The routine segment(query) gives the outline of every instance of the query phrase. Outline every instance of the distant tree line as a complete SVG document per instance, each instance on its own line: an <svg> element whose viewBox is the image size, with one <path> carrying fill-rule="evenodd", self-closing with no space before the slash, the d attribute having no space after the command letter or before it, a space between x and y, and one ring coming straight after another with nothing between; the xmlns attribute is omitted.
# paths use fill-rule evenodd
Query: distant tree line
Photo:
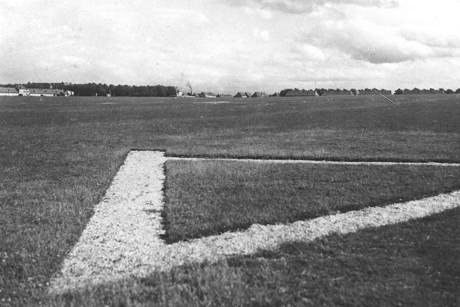
<svg viewBox="0 0 460 307"><path fill-rule="evenodd" d="M318 94L320 97L324 92L329 91L334 91L338 89L329 89L321 88L317 88L315 89L314 89ZM285 97L288 92L293 91L301 91L297 88L293 88L295 89L282 89L284 90L280 91L280 95L281 97ZM356 90L354 89L349 90L354 93L352 94L356 94Z"/></svg>
<svg viewBox="0 0 460 307"><path fill-rule="evenodd" d="M34 83L28 82L27 84L15 85L8 84L11 87L16 87L23 86L27 88L36 88L47 89L51 88L73 91L75 96L106 96L109 94L113 96L148 97L161 97L176 96L176 88L173 86L165 86L161 85L149 86L121 85L88 83L84 84L60 83Z"/></svg>
<svg viewBox="0 0 460 307"><path fill-rule="evenodd" d="M287 93L291 91L301 91L297 88L293 88L295 89L284 89L280 91L280 96L282 97L286 96ZM334 91L337 89L330 89L320 88L316 88L315 91L321 96L324 92L329 91ZM351 90L355 95L356 91L356 90L353 89Z"/></svg>
<svg viewBox="0 0 460 307"><path fill-rule="evenodd" d="M443 88L440 88L439 91L443 91L447 94L459 94L460 92L460 88L459 88L456 90L455 91L451 89L444 90ZM407 89L402 89L398 88L394 93L395 95L399 95L404 94L404 91L410 91ZM417 88L415 88L411 90L414 91L421 91ZM429 91L434 91L436 89L430 88ZM429 90L421 90L422 91L427 91Z"/></svg>
<svg viewBox="0 0 460 307"><path fill-rule="evenodd" d="M287 93L291 91L301 91L297 88L293 88L295 89L288 88L290 89L284 89L280 91L279 95L282 97L286 96ZM454 91L455 90L450 89L444 90L442 87L438 90L443 91L447 94L460 94L460 88ZM335 89L315 88L317 89L314 90L321 96L324 92L329 91L334 91L338 89ZM404 90L403 90L399 88L394 92L395 95L399 95L404 93ZM355 89L350 89L351 92L356 95L356 94L359 91ZM420 90L416 88L415 88L412 90ZM432 88L430 88L430 90L435 90Z"/></svg>
<svg viewBox="0 0 460 307"><path fill-rule="evenodd" d="M62 83L35 83L29 82L26 84L0 84L3 87L13 87L18 88L22 86L26 88L36 88L47 89L52 88L73 91L75 96L105 96L109 95L114 96L145 97L161 97L176 96L176 86L165 86L161 85L149 86L121 85L88 83L82 84ZM289 91L300 91L298 88L283 89L279 92L279 96L284 97ZM445 90L441 88L439 90L443 91L447 94L460 94L460 87L456 90L449 89ZM321 96L324 92L338 90L334 89L316 88L315 91ZM396 96L404 93L405 90L398 88L394 93ZM358 93L356 89L349 90L354 94ZM411 91L418 91L419 89L415 88Z"/></svg>

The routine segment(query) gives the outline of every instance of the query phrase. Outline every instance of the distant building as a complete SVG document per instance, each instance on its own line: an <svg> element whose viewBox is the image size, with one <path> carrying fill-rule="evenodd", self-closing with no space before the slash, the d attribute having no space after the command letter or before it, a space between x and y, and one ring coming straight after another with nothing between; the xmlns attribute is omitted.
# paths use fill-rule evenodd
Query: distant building
<svg viewBox="0 0 460 307"><path fill-rule="evenodd" d="M19 96L19 93L17 89L13 87L0 87L0 96Z"/></svg>
<svg viewBox="0 0 460 307"><path fill-rule="evenodd" d="M198 97L205 98L216 98L216 95L211 92L202 92L198 94Z"/></svg>
<svg viewBox="0 0 460 307"><path fill-rule="evenodd" d="M219 94L217 95L216 96L216 97L221 98L227 98L234 97L230 94Z"/></svg>
<svg viewBox="0 0 460 307"><path fill-rule="evenodd" d="M25 88L20 88L19 91L19 96L29 96L30 94L30 93L29 89Z"/></svg>
<svg viewBox="0 0 460 307"><path fill-rule="evenodd" d="M69 90L55 89L43 89L31 88L27 88L24 86L19 86L18 89L16 97L17 96L45 96L49 97L58 96L64 96L68 97L74 95L74 92Z"/></svg>
<svg viewBox="0 0 460 307"><path fill-rule="evenodd" d="M55 89L37 89L31 88L33 89L29 89L29 96L35 96L48 97L61 96L65 96L65 94L63 90Z"/></svg>
<svg viewBox="0 0 460 307"><path fill-rule="evenodd" d="M238 92L235 96L232 97L237 98L246 98L251 97L247 94L249 93L242 92Z"/></svg>
<svg viewBox="0 0 460 307"><path fill-rule="evenodd" d="M293 90L288 92L285 96L288 97L307 96L319 96L318 92L315 90L306 90L302 89L304 90Z"/></svg>

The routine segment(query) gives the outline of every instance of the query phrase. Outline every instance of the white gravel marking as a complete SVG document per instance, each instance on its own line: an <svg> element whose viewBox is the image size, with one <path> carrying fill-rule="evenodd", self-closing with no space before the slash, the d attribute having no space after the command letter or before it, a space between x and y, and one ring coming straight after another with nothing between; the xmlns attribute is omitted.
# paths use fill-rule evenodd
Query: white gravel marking
<svg viewBox="0 0 460 307"><path fill-rule="evenodd" d="M163 207L163 199L164 163L166 159L162 152L133 152L128 154L124 164L120 169L106 193L104 198L95 208L94 214L81 236L79 241L75 246L64 262L60 276L52 281L51 290L64 290L77 287L88 282L92 284L102 283L122 277L135 268L143 265L152 251L163 248L165 244L159 237L163 232L161 224L161 211Z"/></svg>
<svg viewBox="0 0 460 307"><path fill-rule="evenodd" d="M175 160L198 161L222 161L245 162L272 163L287 164L291 164L295 163L300 164L329 164L352 165L402 165L425 166L460 166L460 163L450 163L428 162L386 162L374 161L376 162L368 161L339 161L317 160L306 160L284 159L252 159L222 158L197 158L175 157L168 157L167 160Z"/></svg>
<svg viewBox="0 0 460 307"><path fill-rule="evenodd" d="M163 232L160 213L163 208L163 198L164 164L166 160L179 158L166 158L162 152L133 151L128 156L114 179L103 200L95 208L95 213L82 234L80 239L62 265L62 269L51 281L49 292L55 294L74 289L117 281L132 277L144 277L156 271L165 271L183 264L207 261L214 262L233 255L244 255L254 253L261 249L273 249L286 242L293 241L309 242L334 233L351 233L365 228L389 225L427 216L460 206L460 191L440 195L420 200L380 207L368 208L362 210L321 217L311 220L284 225L264 225L255 224L245 231L228 233L167 245L159 238Z"/></svg>

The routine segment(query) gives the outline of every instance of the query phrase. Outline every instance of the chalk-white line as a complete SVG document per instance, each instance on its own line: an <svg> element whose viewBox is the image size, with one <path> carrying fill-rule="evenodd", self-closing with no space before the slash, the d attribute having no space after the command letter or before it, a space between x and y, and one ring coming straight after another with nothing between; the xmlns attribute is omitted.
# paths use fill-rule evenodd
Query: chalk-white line
<svg viewBox="0 0 460 307"><path fill-rule="evenodd" d="M350 165L382 165L386 166L395 165L425 166L460 166L460 163L452 163L426 162L394 162L372 161L339 161L321 160L317 160L275 159L259 159L219 158L204 158L182 157L167 157L168 160L199 161L204 161L247 162L269 163L290 164L327 164Z"/></svg>
<svg viewBox="0 0 460 307"><path fill-rule="evenodd" d="M156 271L164 271L183 264L207 261L214 262L232 255L244 255L254 253L261 249L274 249L282 243L290 241L299 241L308 242L333 233L351 233L365 228L389 225L427 216L460 206L460 191L440 195L420 200L380 207L367 208L362 210L321 217L306 221L301 221L286 225L252 225L247 231L235 232L167 245L159 237L163 233L160 213L163 207L162 189L164 180L163 165L167 159L162 152L131 152L107 191L103 201L96 206L95 213L83 233L79 241L63 263L61 271L53 277L49 290L52 295L74 289L117 281L132 277L144 277Z"/></svg>

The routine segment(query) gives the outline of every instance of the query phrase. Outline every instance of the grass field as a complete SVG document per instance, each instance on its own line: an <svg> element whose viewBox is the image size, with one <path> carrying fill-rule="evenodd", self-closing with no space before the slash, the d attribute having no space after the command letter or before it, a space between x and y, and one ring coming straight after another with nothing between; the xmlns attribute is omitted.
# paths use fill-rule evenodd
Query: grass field
<svg viewBox="0 0 460 307"><path fill-rule="evenodd" d="M80 306L294 306L458 306L460 299L460 260L458 248L460 244L460 230L457 226L460 210L396 225L362 231L344 236L334 235L309 243L294 242L285 244L275 251L262 251L255 255L231 258L215 264L190 265L176 268L167 273L157 273L145 278L132 279L66 294L49 303L58 307L70 302Z"/></svg>
<svg viewBox="0 0 460 307"><path fill-rule="evenodd" d="M47 304L63 302L99 306L101 302L131 305L153 302L164 305L187 304L205 305L207 301L224 304L263 305L265 297L302 305L292 285L280 286L291 272L280 269L280 261L310 262L313 267L322 265L322 261L330 261L337 269L320 273L331 279L349 275L344 266L336 266L340 258L346 263L353 263L355 255L346 252L339 258L324 258L321 248L346 250L355 247L343 238L328 238L304 248L314 254L303 256L301 243L292 251L288 248L272 254L232 260L226 264L178 269L170 274L93 289L87 293L73 293L49 300L45 290L50 278L77 240L93 213L95 207L131 148L166 150L168 156L305 158L356 161L423 161L460 162L460 101L455 95L394 97L400 105L395 106L378 97L323 97L303 99L265 99L233 100L229 103L202 103L198 100L125 98L44 98L24 97L0 98L0 284L0 304L5 306ZM339 299L350 306L357 297L363 298L361 305L372 301L372 285L384 292L375 299L393 298L394 306L398 302L421 306L434 302L440 297L451 303L460 296L453 288L441 285L427 292L418 282L430 283L438 272L449 272L442 280L458 285L459 273L451 268L460 257L454 229L458 223L459 211L431 218L429 223L417 221L384 230L396 233L411 251L392 245L389 238L367 241L368 231L348 236L350 242L364 240L364 249L357 252L371 268L363 267L363 272L343 278L346 282L330 288L306 278L315 288L306 299L317 305L322 302L331 305ZM416 266L414 270L393 278L415 289L410 294L401 290L396 297L391 294L398 289L391 277L372 277L388 264L374 259L373 253L382 248L387 253L400 253ZM458 171L443 167L443 171L434 171L436 180L425 180L426 187L403 193L403 198L418 198L458 187ZM287 187L292 186L285 173L296 171L286 168L279 170L268 169L267 183ZM423 169L413 168L413 176L404 171L396 172L397 182L409 183L423 173ZM426 234L440 239L422 247L412 242L424 239ZM354 277L360 281L367 280L366 287L348 291L354 282L347 279ZM244 172L226 177L229 183L249 177ZM442 246L446 259L434 264L438 246ZM397 184L381 194L392 196L382 202L393 201ZM292 189L294 199L306 197L302 189ZM301 175L297 183L307 184L316 178ZM218 280L228 274L230 282L220 286ZM216 174L216 167L210 167L205 176ZM381 290L385 281L392 285L388 290ZM426 299L415 300L416 293L422 293ZM279 183L272 179L274 174L280 176ZM421 269L434 270L427 276ZM324 172L318 169L315 176L323 176ZM403 279L411 277L416 283ZM252 192L252 199L260 198ZM242 227L231 224L229 228ZM331 293L329 299L323 293Z"/></svg>
<svg viewBox="0 0 460 307"><path fill-rule="evenodd" d="M165 239L170 243L230 231L245 229L256 223L263 224L290 223L339 212L346 212L372 206L381 206L426 197L453 190L460 189L460 167L454 167L395 165L388 166L374 165L332 165L310 164L280 164L209 161L168 161L166 167L166 207L164 211L166 234Z"/></svg>

